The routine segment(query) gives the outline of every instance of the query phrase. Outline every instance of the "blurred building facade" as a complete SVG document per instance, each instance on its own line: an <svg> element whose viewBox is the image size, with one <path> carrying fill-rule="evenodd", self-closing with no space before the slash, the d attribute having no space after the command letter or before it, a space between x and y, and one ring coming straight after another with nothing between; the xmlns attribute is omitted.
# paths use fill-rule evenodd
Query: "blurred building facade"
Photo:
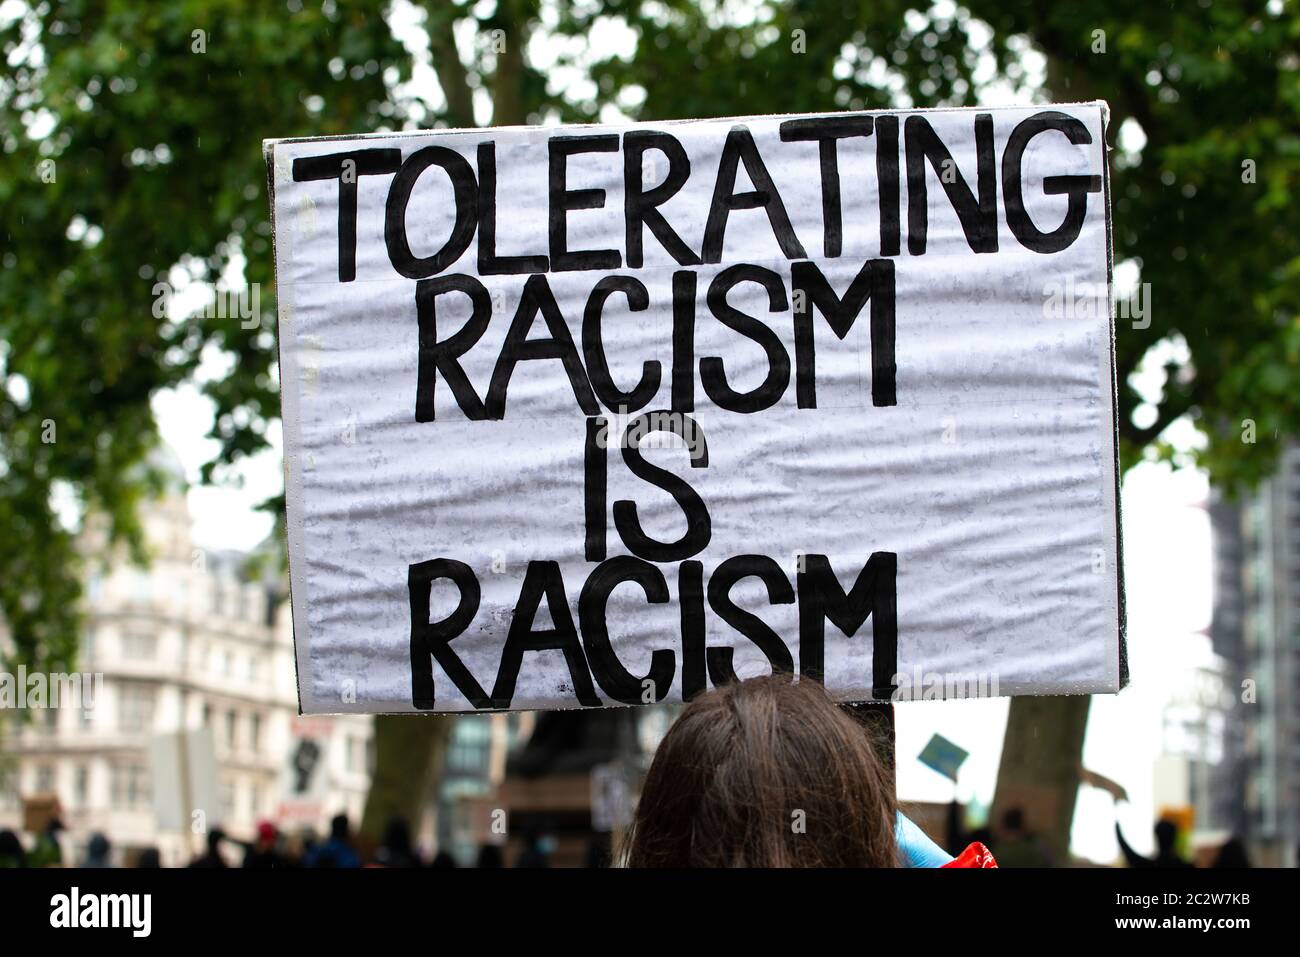
<svg viewBox="0 0 1300 957"><path fill-rule="evenodd" d="M1208 785L1224 796L1225 806L1236 809L1227 814L1223 827L1243 835L1259 864L1295 865L1300 837L1300 446L1285 449L1277 472L1254 492L1233 502L1216 495L1211 505L1215 569L1215 596L1211 635L1215 652L1227 663L1226 683L1233 695L1225 729L1225 756Z"/></svg>
<svg viewBox="0 0 1300 957"><path fill-rule="evenodd" d="M1233 669L1227 661L1206 648L1200 663L1188 667L1173 679L1161 716L1161 753L1154 763L1153 795L1157 817L1177 820L1187 831L1187 852L1203 846L1216 848L1234 834L1245 834L1240 794L1228 769L1237 765L1240 755L1234 748L1229 728L1234 719L1233 690ZM1208 646L1207 636L1196 636Z"/></svg>
<svg viewBox="0 0 1300 957"><path fill-rule="evenodd" d="M77 670L102 676L93 702L34 711L25 726L9 721L3 731L4 767L0 767L0 827L21 828L24 800L57 794L66 828L65 851L77 859L90 834L101 831L112 841L117 862L128 862L144 847L158 847L166 865L183 864L202 843L205 829L218 826L236 838L250 839L259 820L277 821L286 828L324 829L330 815L343 810L358 821L370 779L371 721L366 715L303 720L298 715L290 611L276 563L270 560L259 573L254 555L196 549L178 463L164 462L175 480L165 498L145 506L141 516L153 561L144 569L123 559L102 567L91 564L85 595L87 614ZM84 542L87 555L104 555L103 538L89 522Z"/></svg>
<svg viewBox="0 0 1300 957"><path fill-rule="evenodd" d="M473 866L484 844L498 845L506 854L507 821L500 788L505 779L507 755L530 737L536 717L532 711L488 714L468 714L457 717L445 756L442 773L422 842L449 853L459 866Z"/></svg>

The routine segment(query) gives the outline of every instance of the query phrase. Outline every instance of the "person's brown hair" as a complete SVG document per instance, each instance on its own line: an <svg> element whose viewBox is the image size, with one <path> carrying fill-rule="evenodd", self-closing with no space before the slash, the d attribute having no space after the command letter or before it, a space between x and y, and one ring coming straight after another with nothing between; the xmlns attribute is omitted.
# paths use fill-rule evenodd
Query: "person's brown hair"
<svg viewBox="0 0 1300 957"><path fill-rule="evenodd" d="M689 703L661 742L647 775L624 853L629 867L892 867L898 864L894 830L896 802L891 779L879 756L872 731L836 706L819 683L783 674L731 683L701 695Z"/></svg>

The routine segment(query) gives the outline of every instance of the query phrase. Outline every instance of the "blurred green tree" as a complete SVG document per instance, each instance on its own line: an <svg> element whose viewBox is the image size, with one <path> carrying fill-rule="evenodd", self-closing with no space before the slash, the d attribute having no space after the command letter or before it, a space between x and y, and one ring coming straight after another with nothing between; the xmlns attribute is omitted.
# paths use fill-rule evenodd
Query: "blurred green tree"
<svg viewBox="0 0 1300 957"><path fill-rule="evenodd" d="M5 240L0 257L0 532L0 612L12 636L14 657L40 668L68 662L75 653L82 558L53 504L57 496L108 516L113 539L144 559L135 506L158 487L145 458L156 441L150 397L193 376L212 349L234 357L230 374L202 383L217 408L212 434L221 446L204 480L265 446L267 426L278 412L273 321L249 330L230 320L158 313L158 283L178 275L211 282L242 261L245 281L272 289L268 213L260 148L263 137L362 132L420 126L593 121L610 114L645 119L978 103L1022 93L1044 102L1103 98L1110 103L1116 262L1130 262L1151 293L1143 320L1116 324L1124 465L1144 456L1199 463L1230 489L1264 477L1300 419L1300 205L1292 201L1300 171L1300 15L1292 5L1245 0L1145 5L1106 0L1071 6L1035 0L971 0L920 11L902 0L858 4L791 0L750 3L618 0L432 0L420 6L351 0L270 4L249 0L74 0L64 3L6 4L0 30L0 194ZM446 721L386 718L377 733L419 720L423 732L382 747L368 828L392 810L417 813L433 754L446 743ZM1014 706L1008 735L1077 756L1088 699L1060 702L1055 726L1051 707L1035 713L1038 735L1025 735L1026 709ZM1164 437L1169 424L1185 416L1200 431L1202 447L1180 454ZM1164 367L1159 395L1141 395L1132 376L1152 356ZM1049 824L1059 849L1074 803ZM1049 787L1072 788L1068 760ZM432 81L406 84L427 57ZM411 38L395 39L389 22L410 24Z"/></svg>

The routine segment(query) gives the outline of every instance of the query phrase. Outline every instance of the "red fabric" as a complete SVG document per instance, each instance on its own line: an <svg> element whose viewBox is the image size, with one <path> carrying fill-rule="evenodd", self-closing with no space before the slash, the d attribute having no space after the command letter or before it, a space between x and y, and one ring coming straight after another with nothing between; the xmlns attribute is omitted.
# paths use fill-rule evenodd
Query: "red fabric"
<svg viewBox="0 0 1300 957"><path fill-rule="evenodd" d="M971 844L957 857L948 863L943 865L944 868L997 868L997 864L993 856L986 846L978 842Z"/></svg>

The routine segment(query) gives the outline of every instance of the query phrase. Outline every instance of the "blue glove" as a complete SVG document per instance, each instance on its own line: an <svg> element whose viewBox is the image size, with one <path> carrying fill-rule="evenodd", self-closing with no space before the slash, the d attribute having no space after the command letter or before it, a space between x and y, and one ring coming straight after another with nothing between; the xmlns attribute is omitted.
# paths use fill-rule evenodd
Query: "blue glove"
<svg viewBox="0 0 1300 957"><path fill-rule="evenodd" d="M916 825L900 812L897 815L895 836L903 866L911 868L938 868L953 860L953 857L944 851L936 844Z"/></svg>

